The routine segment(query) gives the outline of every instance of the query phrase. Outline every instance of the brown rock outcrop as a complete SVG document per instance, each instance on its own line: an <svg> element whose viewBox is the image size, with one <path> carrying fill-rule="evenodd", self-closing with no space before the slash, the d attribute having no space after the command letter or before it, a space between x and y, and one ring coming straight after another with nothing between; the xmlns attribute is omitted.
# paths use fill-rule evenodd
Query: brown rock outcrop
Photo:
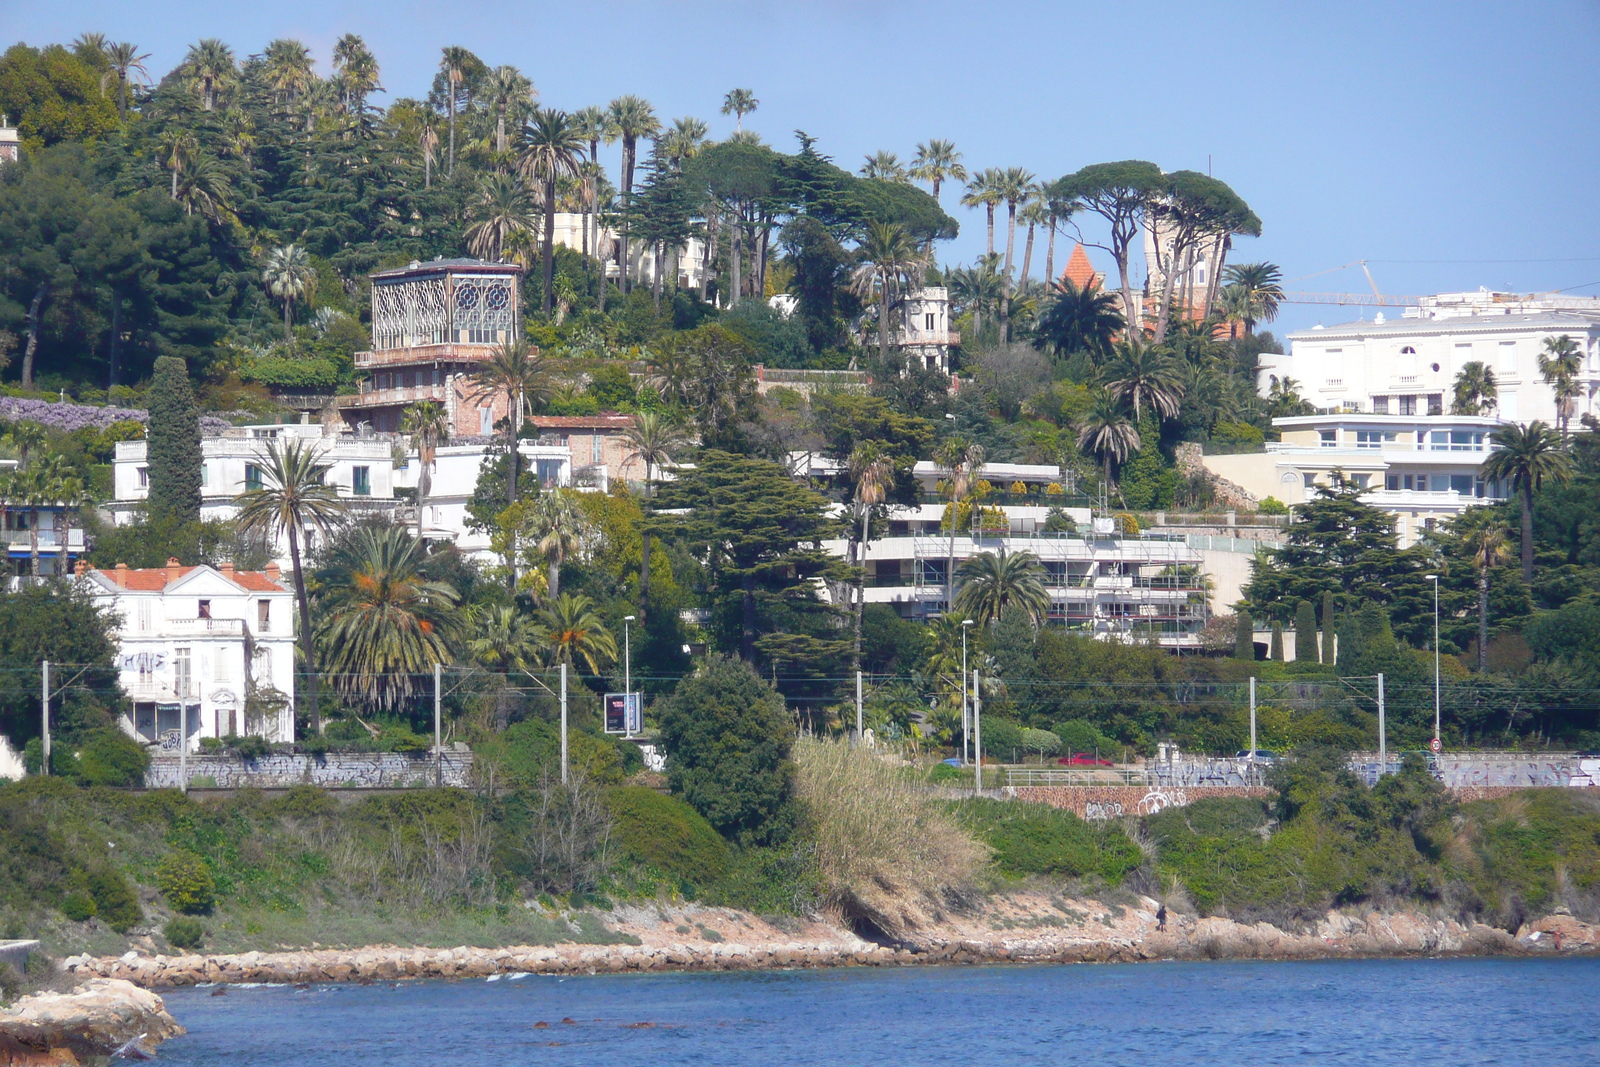
<svg viewBox="0 0 1600 1067"><path fill-rule="evenodd" d="M161 1041L186 1032L166 1011L161 997L129 981L94 977L67 993L42 993L20 998L10 1009L0 1009L0 1065L69 1064L112 1055L130 1044L149 1055Z"/></svg>

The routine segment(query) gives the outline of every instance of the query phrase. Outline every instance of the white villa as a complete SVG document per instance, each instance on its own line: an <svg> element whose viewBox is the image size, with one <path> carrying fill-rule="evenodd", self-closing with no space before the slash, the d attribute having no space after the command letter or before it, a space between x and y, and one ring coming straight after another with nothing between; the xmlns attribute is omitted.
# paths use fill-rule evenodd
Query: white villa
<svg viewBox="0 0 1600 1067"><path fill-rule="evenodd" d="M78 573L95 602L112 609L121 620L115 632L121 685L132 703L122 727L139 740L177 750L181 718L187 718L187 741L192 752L199 738L252 735L276 742L293 741L295 606L293 592L282 583L276 564L262 572L234 570L233 565L186 567L171 559L165 568L95 570L81 564Z"/></svg>

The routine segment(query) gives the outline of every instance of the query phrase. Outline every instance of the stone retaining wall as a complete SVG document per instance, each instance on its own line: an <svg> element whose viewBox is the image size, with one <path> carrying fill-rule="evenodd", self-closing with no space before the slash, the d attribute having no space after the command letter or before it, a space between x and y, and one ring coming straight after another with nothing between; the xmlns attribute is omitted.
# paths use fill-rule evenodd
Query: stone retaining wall
<svg viewBox="0 0 1600 1067"><path fill-rule="evenodd" d="M1197 800L1224 797L1270 797L1273 791L1264 787L1195 786L1172 788L1153 786L1035 786L1010 789L1017 799L1069 810L1090 821L1153 814L1165 808L1185 806Z"/></svg>
<svg viewBox="0 0 1600 1067"><path fill-rule="evenodd" d="M272 755L249 760L233 755L190 755L185 762L190 786L203 779L203 785L221 788L280 788L298 785L312 785L324 787L399 788L434 786L441 772L444 786L465 787L470 781L473 756L470 751L448 749L437 758L432 752L402 753L330 753L318 755ZM145 775L145 788L177 788L181 785L180 762L176 756L160 756L153 759Z"/></svg>

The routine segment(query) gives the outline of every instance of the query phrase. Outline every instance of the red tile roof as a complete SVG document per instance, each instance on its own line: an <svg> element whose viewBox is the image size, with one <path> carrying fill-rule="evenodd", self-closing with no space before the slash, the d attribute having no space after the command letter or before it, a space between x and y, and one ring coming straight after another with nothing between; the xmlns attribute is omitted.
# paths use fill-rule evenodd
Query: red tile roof
<svg viewBox="0 0 1600 1067"><path fill-rule="evenodd" d="M1081 243L1075 245L1068 262L1062 274L1062 278L1070 281L1080 290L1100 286L1104 276L1095 271Z"/></svg>
<svg viewBox="0 0 1600 1067"><path fill-rule="evenodd" d="M121 566L111 569L102 569L95 571L112 585L133 591L160 592L196 568L173 563L164 568L128 568ZM248 591L270 593L286 593L287 588L262 571L235 571L230 567L216 572ZM278 570L274 565L272 571Z"/></svg>

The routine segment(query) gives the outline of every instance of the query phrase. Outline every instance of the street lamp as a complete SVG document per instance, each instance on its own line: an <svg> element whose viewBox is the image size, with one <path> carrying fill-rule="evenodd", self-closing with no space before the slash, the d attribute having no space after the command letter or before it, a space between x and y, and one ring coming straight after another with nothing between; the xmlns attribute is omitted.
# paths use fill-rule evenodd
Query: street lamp
<svg viewBox="0 0 1600 1067"><path fill-rule="evenodd" d="M967 681L967 642L968 628L974 625L974 621L966 618L962 623L962 638L963 642L961 690L962 713L963 749L963 763L967 762L971 731L969 712Z"/></svg>
<svg viewBox="0 0 1600 1067"><path fill-rule="evenodd" d="M1433 597L1435 669L1435 728L1432 747L1436 753L1442 750L1441 731L1440 649L1439 642L1439 577L1436 573L1424 576L1433 583Z"/></svg>
<svg viewBox="0 0 1600 1067"><path fill-rule="evenodd" d="M630 624L637 619L635 615L629 615L624 617L625 631L625 695L624 700L625 736L632 738L632 718L633 696L631 686L631 631Z"/></svg>

